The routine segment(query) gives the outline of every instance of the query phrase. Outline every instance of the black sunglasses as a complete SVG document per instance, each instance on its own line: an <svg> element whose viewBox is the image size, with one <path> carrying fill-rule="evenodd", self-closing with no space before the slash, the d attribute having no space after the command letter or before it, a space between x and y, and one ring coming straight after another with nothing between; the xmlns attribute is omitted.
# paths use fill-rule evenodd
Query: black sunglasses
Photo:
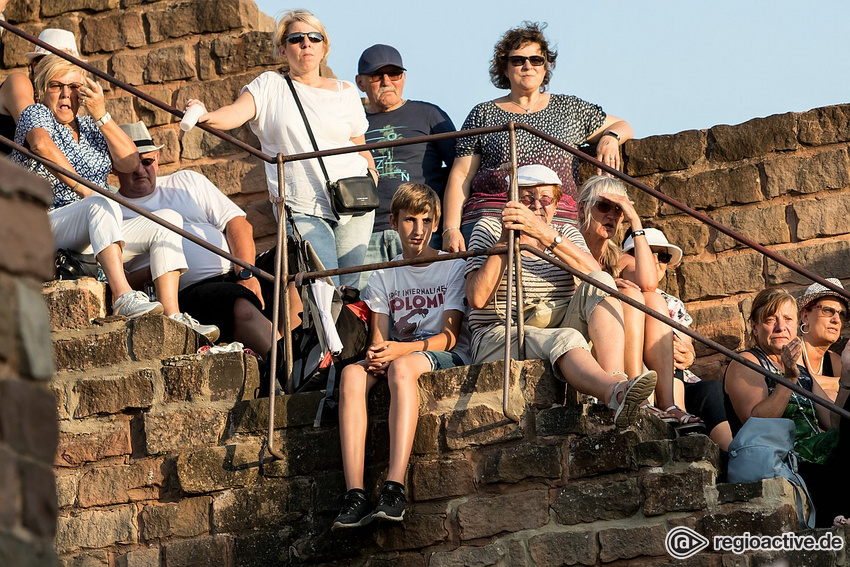
<svg viewBox="0 0 850 567"><path fill-rule="evenodd" d="M311 43L319 43L324 41L324 37L321 33L317 32L296 32L298 33L293 33L286 36L286 41L291 44L295 45L303 43L305 36Z"/></svg>
<svg viewBox="0 0 850 567"><path fill-rule="evenodd" d="M672 254L666 251L653 251L653 253L658 259L659 263L669 264L672 259Z"/></svg>
<svg viewBox="0 0 850 567"><path fill-rule="evenodd" d="M531 65L536 67L544 65L546 62L546 58L542 56L536 55L531 56L508 56L507 59L511 65L516 67L520 67L524 65L526 61L530 61Z"/></svg>
<svg viewBox="0 0 850 567"><path fill-rule="evenodd" d="M601 214L607 214L613 209L618 215L623 213L623 209L618 205L616 205L608 201L600 200L595 203L595 206Z"/></svg>
<svg viewBox="0 0 850 567"><path fill-rule="evenodd" d="M156 158L142 158L140 161L143 166L147 167L155 163L156 162Z"/></svg>

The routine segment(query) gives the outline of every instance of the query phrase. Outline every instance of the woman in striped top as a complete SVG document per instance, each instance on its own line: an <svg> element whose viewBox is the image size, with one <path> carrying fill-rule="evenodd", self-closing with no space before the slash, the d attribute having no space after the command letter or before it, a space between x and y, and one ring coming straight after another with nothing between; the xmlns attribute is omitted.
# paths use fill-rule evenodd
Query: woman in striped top
<svg viewBox="0 0 850 567"><path fill-rule="evenodd" d="M526 350L529 357L549 359L552 365L575 390L597 397L615 411L615 421L618 426L630 425L636 417L641 403L655 388L655 372L648 372L628 381L623 356L625 339L620 302L585 282L575 289L572 275L533 255L524 254L522 260L523 296ZM579 232L571 225L553 226L552 222L561 191L561 182L556 173L543 165L528 165L517 169L521 200L508 202L500 217L481 218L470 237L474 247L488 248L506 243L508 230L518 230L520 242L534 247L613 288L614 282L611 276L599 270L599 264L590 254ZM502 359L505 336L505 293L507 270L506 254L469 258L466 273L466 291L471 309L469 321L475 347L475 363ZM588 344L588 338L594 342L593 355Z"/></svg>

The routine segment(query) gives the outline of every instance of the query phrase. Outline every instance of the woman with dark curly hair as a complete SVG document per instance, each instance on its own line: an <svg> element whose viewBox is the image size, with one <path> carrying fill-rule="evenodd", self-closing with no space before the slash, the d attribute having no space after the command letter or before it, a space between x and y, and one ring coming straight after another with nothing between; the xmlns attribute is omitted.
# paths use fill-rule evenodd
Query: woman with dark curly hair
<svg viewBox="0 0 850 567"><path fill-rule="evenodd" d="M476 105L465 120L463 130L504 124L510 121L527 124L573 146L588 142L597 144L597 158L616 169L621 167L619 146L632 137L632 128L626 121L603 112L601 108L571 95L550 94L546 92L557 57L543 33L546 24L524 22L522 26L508 30L496 45L490 68L491 81L498 89L511 89L505 96ZM510 161L509 135L506 131L457 139L456 158L445 190L443 248L448 251L465 250L475 223L483 217L500 215L507 200L505 176L498 167ZM555 171L563 183L563 193L554 218L555 224L576 224L577 212L575 198L579 164L570 154L545 142L532 134L519 130L517 134L518 165L542 164Z"/></svg>

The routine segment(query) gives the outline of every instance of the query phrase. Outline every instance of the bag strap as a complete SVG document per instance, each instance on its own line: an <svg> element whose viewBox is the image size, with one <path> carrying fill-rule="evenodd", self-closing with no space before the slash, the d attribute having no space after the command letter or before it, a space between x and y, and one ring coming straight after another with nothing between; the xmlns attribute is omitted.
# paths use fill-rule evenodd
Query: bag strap
<svg viewBox="0 0 850 567"><path fill-rule="evenodd" d="M287 73L285 79L291 91L306 128L308 135L313 147L316 152L320 151L305 112L296 91L293 82ZM322 158L317 158L326 181L330 181L329 176Z"/></svg>
<svg viewBox="0 0 850 567"><path fill-rule="evenodd" d="M804 480L798 471L797 454L793 451L788 453L790 473L792 478L786 477L794 487L799 520L801 525L809 529L814 529L816 518L816 511L814 503ZM808 519L804 519L803 494L809 507Z"/></svg>

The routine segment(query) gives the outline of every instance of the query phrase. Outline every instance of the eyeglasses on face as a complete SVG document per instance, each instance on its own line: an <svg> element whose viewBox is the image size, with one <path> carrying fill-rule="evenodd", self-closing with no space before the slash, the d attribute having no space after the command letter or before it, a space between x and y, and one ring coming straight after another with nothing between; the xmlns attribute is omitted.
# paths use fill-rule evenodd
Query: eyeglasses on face
<svg viewBox="0 0 850 567"><path fill-rule="evenodd" d="M286 36L286 41L292 45L301 44L304 40L305 36L311 43L318 43L323 42L325 38L321 33L317 32L296 32L298 33L293 33Z"/></svg>
<svg viewBox="0 0 850 567"><path fill-rule="evenodd" d="M847 322L848 318L848 314L846 310L837 309L832 307L818 304L812 307L820 311L822 317L825 317L831 319L837 314L842 322Z"/></svg>
<svg viewBox="0 0 850 567"><path fill-rule="evenodd" d="M653 255L657 257L659 263L669 264L672 259L672 254L666 251L653 251Z"/></svg>
<svg viewBox="0 0 850 567"><path fill-rule="evenodd" d="M62 92L66 86L72 93L77 93L82 86L82 83L63 83L56 81L52 81L47 83L47 92L53 93Z"/></svg>
<svg viewBox="0 0 850 567"><path fill-rule="evenodd" d="M539 202L542 207L547 207L556 202L553 196L546 195L536 196L532 194L528 193L520 196L520 201L523 205L527 206L531 206L535 201Z"/></svg>
<svg viewBox="0 0 850 567"><path fill-rule="evenodd" d="M375 83L381 82L385 75L390 81L398 81L403 77L404 71L395 71L393 72L379 73L371 74L367 75L370 82Z"/></svg>
<svg viewBox="0 0 850 567"><path fill-rule="evenodd" d="M615 211L615 214L619 215L623 214L623 210L621 206L612 203L608 201L603 200L599 200L594 205L601 214L606 214L613 210Z"/></svg>
<svg viewBox="0 0 850 567"><path fill-rule="evenodd" d="M520 56L517 55L513 56L508 56L507 59L511 66L519 67L524 66L525 62L528 61L532 64L531 65L536 67L544 65L546 62L546 58L542 56L537 55L529 56Z"/></svg>
<svg viewBox="0 0 850 567"><path fill-rule="evenodd" d="M152 165L156 162L156 158L142 158L140 161L143 166L147 167Z"/></svg>

